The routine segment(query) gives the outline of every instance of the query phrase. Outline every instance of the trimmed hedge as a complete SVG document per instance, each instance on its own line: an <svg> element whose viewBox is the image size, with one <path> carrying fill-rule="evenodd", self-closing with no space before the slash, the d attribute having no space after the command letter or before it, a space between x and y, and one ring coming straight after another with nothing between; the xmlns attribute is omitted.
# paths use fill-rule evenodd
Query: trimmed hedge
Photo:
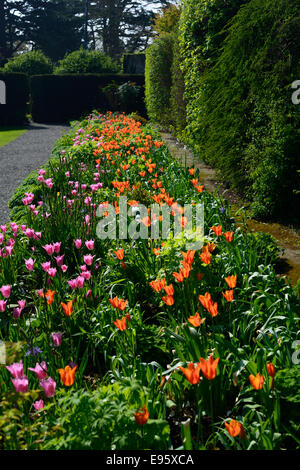
<svg viewBox="0 0 300 470"><path fill-rule="evenodd" d="M26 114L28 110L28 103L30 99L29 77L25 74L17 73L0 73L0 81L4 81L6 88L6 104L0 104L0 126L21 125L26 122Z"/></svg>
<svg viewBox="0 0 300 470"><path fill-rule="evenodd" d="M31 82L32 117L35 122L56 123L60 123L69 121L73 119L78 119L96 109L101 112L112 110L109 95L104 88L110 88L111 85L119 86L127 82L136 83L141 89L139 95L131 104L131 109L114 109L114 111L138 112L140 115L145 116L144 94L144 84L145 80L143 75L97 74L71 75L37 75L32 77Z"/></svg>

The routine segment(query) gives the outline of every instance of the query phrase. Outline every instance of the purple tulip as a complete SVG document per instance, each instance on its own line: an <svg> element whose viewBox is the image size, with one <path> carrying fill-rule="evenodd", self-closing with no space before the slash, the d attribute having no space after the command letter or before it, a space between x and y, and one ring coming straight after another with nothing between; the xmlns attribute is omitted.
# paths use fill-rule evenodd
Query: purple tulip
<svg viewBox="0 0 300 470"><path fill-rule="evenodd" d="M55 332L51 333L51 334L54 346L57 347L59 347L61 345L62 339L62 334L60 333L56 333Z"/></svg>

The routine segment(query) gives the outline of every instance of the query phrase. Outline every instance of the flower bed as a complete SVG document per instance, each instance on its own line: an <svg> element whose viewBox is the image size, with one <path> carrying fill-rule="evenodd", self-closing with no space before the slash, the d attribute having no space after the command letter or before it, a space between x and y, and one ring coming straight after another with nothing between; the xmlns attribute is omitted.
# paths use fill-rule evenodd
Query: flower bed
<svg viewBox="0 0 300 470"><path fill-rule="evenodd" d="M296 292L274 273L273 265L277 257L277 248L268 236L245 233L230 216L228 205L221 198L210 194L199 184L197 170L184 168L174 161L156 133L150 128L125 115L93 115L80 123L74 123L69 134L58 141L54 149L54 156L47 165L25 181L11 202L16 221L0 228L0 292L2 356L7 356L0 370L2 400L0 404L0 446L5 449L231 449L276 449L297 447L299 426L292 415L279 413L290 406L288 391L283 387L285 370L299 381L297 347L300 302ZM182 208L186 203L195 206L201 203L204 208L204 235L200 248L187 250L186 215ZM150 228L163 226L164 218L149 209L144 217L137 218L136 209L138 202L148 208L153 203L170 207L171 228L179 224L185 237L150 237ZM116 236L105 239L103 225L106 229L112 207L116 215ZM135 233L149 231L146 237L119 237L121 223L127 233L135 222ZM122 202L126 195L128 211L124 213ZM277 387L277 371L281 381Z"/></svg>

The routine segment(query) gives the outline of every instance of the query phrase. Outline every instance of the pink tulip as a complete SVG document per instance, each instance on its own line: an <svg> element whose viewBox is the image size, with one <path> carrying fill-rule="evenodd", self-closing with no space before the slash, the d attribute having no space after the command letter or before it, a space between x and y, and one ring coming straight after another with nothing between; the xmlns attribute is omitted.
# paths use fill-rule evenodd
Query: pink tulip
<svg viewBox="0 0 300 470"><path fill-rule="evenodd" d="M16 392L18 392L27 393L28 389L28 380L26 376L21 377L23 378L18 378L12 379L11 377L11 380L15 388Z"/></svg>
<svg viewBox="0 0 300 470"><path fill-rule="evenodd" d="M2 244L4 240L4 234L2 233L0 233L0 244Z"/></svg>
<svg viewBox="0 0 300 470"><path fill-rule="evenodd" d="M91 277L91 272L89 271L85 271L81 273L81 275L85 280L89 280Z"/></svg>
<svg viewBox="0 0 300 470"><path fill-rule="evenodd" d="M26 304L26 300L20 300L19 299L18 304L22 311L24 309Z"/></svg>
<svg viewBox="0 0 300 470"><path fill-rule="evenodd" d="M12 365L8 366L6 366L6 370L7 368L14 378L23 378L24 374L24 366L22 361L18 362L20 363L13 363Z"/></svg>
<svg viewBox="0 0 300 470"><path fill-rule="evenodd" d="M76 239L78 240L74 240L75 246L77 249L80 249L82 245L82 243L81 239Z"/></svg>
<svg viewBox="0 0 300 470"><path fill-rule="evenodd" d="M30 257L27 261L25 258L24 262L25 261L26 268L30 271L33 271L34 267L34 262L36 261L31 258Z"/></svg>
<svg viewBox="0 0 300 470"><path fill-rule="evenodd" d="M67 281L69 285L72 289L75 289L77 286L77 281L76 279L72 279L72 280Z"/></svg>
<svg viewBox="0 0 300 470"><path fill-rule="evenodd" d="M48 379L44 379L40 381L40 385L43 389L46 396L47 398L52 397L55 395L56 387L56 383L50 376Z"/></svg>
<svg viewBox="0 0 300 470"><path fill-rule="evenodd" d="M85 277L79 276L76 279L76 284L78 288L83 288L85 279L83 278Z"/></svg>
<svg viewBox="0 0 300 470"><path fill-rule="evenodd" d="M43 361L41 364L37 363L36 364L35 368L28 368L28 370L35 372L39 380L45 379L47 375L47 366L45 362Z"/></svg>
<svg viewBox="0 0 300 470"><path fill-rule="evenodd" d="M48 275L51 277L55 277L56 273L57 273L57 269L55 268L50 268L48 271Z"/></svg>
<svg viewBox="0 0 300 470"><path fill-rule="evenodd" d="M6 308L7 301L1 300L0 301L0 312L4 312Z"/></svg>
<svg viewBox="0 0 300 470"><path fill-rule="evenodd" d="M67 270L68 268L69 267L63 264L61 267L61 270L65 273Z"/></svg>
<svg viewBox="0 0 300 470"><path fill-rule="evenodd" d="M44 407L44 401L42 400L41 400L34 402L33 405L36 411L42 410Z"/></svg>
<svg viewBox="0 0 300 470"><path fill-rule="evenodd" d="M64 258L65 255L63 255L55 257L57 264L59 267L62 266Z"/></svg>
<svg viewBox="0 0 300 470"><path fill-rule="evenodd" d="M47 271L51 268L51 264L50 262L46 262L41 264L42 268L45 272L49 272Z"/></svg>
<svg viewBox="0 0 300 470"><path fill-rule="evenodd" d="M20 317L22 310L22 308L21 310L18 306L17 308L13 308L13 317L16 319L20 318Z"/></svg>
<svg viewBox="0 0 300 470"><path fill-rule="evenodd" d="M4 298L9 298L11 293L11 286L9 285L5 285L0 288L1 294L2 294Z"/></svg>
<svg viewBox="0 0 300 470"><path fill-rule="evenodd" d="M88 290L86 294L86 298L88 299L91 298L92 295L92 291L90 290Z"/></svg>
<svg viewBox="0 0 300 470"><path fill-rule="evenodd" d="M52 255L54 252L54 246L49 244L46 245L42 247L46 250L46 251L48 255Z"/></svg>
<svg viewBox="0 0 300 470"><path fill-rule="evenodd" d="M3 233L5 233L7 230L7 226L5 225L0 225L0 228Z"/></svg>
<svg viewBox="0 0 300 470"><path fill-rule="evenodd" d="M90 255L86 255L82 258L84 259L84 263L89 266L92 265L94 256Z"/></svg>
<svg viewBox="0 0 300 470"><path fill-rule="evenodd" d="M53 245L55 253L59 253L60 251L61 246L61 242L57 242L53 243Z"/></svg>
<svg viewBox="0 0 300 470"><path fill-rule="evenodd" d="M85 242L86 247L90 250L93 250L94 248L94 240L90 240Z"/></svg>
<svg viewBox="0 0 300 470"><path fill-rule="evenodd" d="M60 333L56 333L55 332L51 333L51 334L54 346L57 347L59 347L61 345L62 339L62 334Z"/></svg>

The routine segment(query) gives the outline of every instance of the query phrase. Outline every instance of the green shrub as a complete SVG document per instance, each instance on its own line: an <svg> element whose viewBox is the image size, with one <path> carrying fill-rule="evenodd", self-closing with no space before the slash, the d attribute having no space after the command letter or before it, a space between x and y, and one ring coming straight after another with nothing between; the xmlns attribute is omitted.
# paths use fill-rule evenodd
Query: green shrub
<svg viewBox="0 0 300 470"><path fill-rule="evenodd" d="M173 55L173 35L170 33L156 39L146 52L145 79L145 98L147 111L149 118L161 124L165 124L170 122L171 111L170 100L170 92L172 84L172 79L171 70Z"/></svg>
<svg viewBox="0 0 300 470"><path fill-rule="evenodd" d="M27 74L15 73L0 73L0 81L5 82L6 94L6 104L0 104L0 126L13 125L23 125L26 121L26 115L28 111L28 103L30 98L29 93L29 82Z"/></svg>
<svg viewBox="0 0 300 470"><path fill-rule="evenodd" d="M169 427L167 422L161 419L151 419L155 412L152 410L153 404L148 403L150 418L142 429L136 422L134 418L135 412L143 406L148 399L148 390L137 381L127 380L125 384L116 383L98 388L93 392L80 390L66 394L57 400L55 404L49 406L53 414L47 414L45 426L47 432L43 445L43 449L72 450L87 449L100 450L125 450L140 449L167 450L169 437Z"/></svg>
<svg viewBox="0 0 300 470"><path fill-rule="evenodd" d="M256 214L267 216L297 214L298 203L294 193L300 186L296 171L299 167L299 109L291 101L291 83L299 74L299 39L300 7L298 2L282 0L252 0L238 9L244 1L228 1L228 9L222 7L224 2L214 0L209 3L209 8L192 0L185 0L181 25L181 41L185 60L183 67L186 88L188 123L186 134L189 142L205 160L219 169L223 178L233 183L234 187L254 201L253 207ZM230 16L234 18L229 25Z"/></svg>
<svg viewBox="0 0 300 470"><path fill-rule="evenodd" d="M25 73L31 76L38 74L47 74L52 73L53 69L53 65L50 59L45 56L41 51L31 51L29 52L20 54L12 58L5 64L3 69L5 72L18 73Z"/></svg>
<svg viewBox="0 0 300 470"><path fill-rule="evenodd" d="M55 73L62 74L72 74L101 73L115 73L119 72L119 67L117 63L113 61L110 57L103 53L99 51L89 51L84 49L80 49L69 54L63 59L59 62L59 66L55 69Z"/></svg>

